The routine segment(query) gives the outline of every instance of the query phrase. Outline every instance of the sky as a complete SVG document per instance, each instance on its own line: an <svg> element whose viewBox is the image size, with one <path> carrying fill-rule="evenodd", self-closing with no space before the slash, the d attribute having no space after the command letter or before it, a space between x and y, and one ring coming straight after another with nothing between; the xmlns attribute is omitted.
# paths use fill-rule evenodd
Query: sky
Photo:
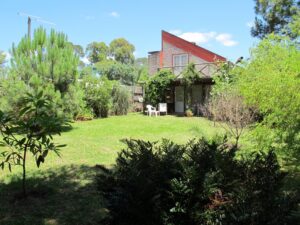
<svg viewBox="0 0 300 225"><path fill-rule="evenodd" d="M58 31L64 32L73 43L82 45L84 48L93 41L103 41L108 44L115 38L123 37L133 44L136 49L134 53L136 57L146 57L149 51L161 50L161 30L168 31L189 41L196 42L198 45L234 61L241 56L247 58L249 54L249 49L254 46L257 41L249 33L255 17L253 0L170 0L86 0L82 1L52 0L45 1L41 0L1 0L0 7L0 49L8 54L13 43L18 43L27 31L27 17L17 13L23 13L41 17L40 21L32 20L32 31L41 25L49 31L53 28ZM42 21L52 22L47 23Z"/></svg>

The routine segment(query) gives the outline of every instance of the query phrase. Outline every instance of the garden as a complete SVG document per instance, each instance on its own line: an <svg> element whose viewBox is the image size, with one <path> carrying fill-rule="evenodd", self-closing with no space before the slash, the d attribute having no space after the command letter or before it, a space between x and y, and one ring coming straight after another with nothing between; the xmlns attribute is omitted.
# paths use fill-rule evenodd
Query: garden
<svg viewBox="0 0 300 225"><path fill-rule="evenodd" d="M214 225L244 224L259 225L298 224L300 220L300 151L300 81L299 23L299 8L295 6L296 14L285 27L268 32L268 29L257 29L264 24L258 23L254 33L260 40L251 50L250 58L233 63L216 61L209 101L204 106L203 117L195 116L190 108L186 110L185 115L166 115L154 117L136 111L131 87L137 84L143 86L145 93L141 103L156 106L165 100L168 89L174 81L180 82L186 91L184 99L190 105L192 85L203 78L191 62L183 71L180 80L169 70L162 69L152 76L148 76L147 59L134 57L135 46L123 38L112 40L108 46L103 42L91 42L86 49L69 41L66 34L53 30L49 33L42 27L35 30L32 38L26 35L17 45L12 45L12 57L9 66L4 66L4 55L0 55L0 224L11 225L25 224L43 225L81 224L128 225L195 225L199 224ZM92 64L86 66L81 60L86 55ZM256 8L263 7L258 0ZM269 14L262 10L256 14Z"/></svg>

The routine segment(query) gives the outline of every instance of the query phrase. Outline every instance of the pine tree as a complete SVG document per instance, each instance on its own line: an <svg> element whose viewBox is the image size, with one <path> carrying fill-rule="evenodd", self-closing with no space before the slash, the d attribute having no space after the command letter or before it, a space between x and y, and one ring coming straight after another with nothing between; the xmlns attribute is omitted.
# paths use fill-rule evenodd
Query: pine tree
<svg viewBox="0 0 300 225"><path fill-rule="evenodd" d="M78 55L74 52L73 48L65 34L51 30L50 35L47 35L46 30L42 28L38 28L34 33L33 38L30 40L26 35L17 46L13 45L12 52L11 70L9 76L11 79L16 78L24 82L29 89L40 90L42 89L47 95L51 96L61 113L70 116L75 116L83 105L83 96L78 84L78 71L79 59Z"/></svg>

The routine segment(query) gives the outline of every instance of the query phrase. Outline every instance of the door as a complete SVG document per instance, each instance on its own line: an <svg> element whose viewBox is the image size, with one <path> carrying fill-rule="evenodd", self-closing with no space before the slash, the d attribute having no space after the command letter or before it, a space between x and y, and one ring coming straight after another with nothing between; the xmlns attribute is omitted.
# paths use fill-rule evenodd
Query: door
<svg viewBox="0 0 300 225"><path fill-rule="evenodd" d="M175 113L184 113L184 87L182 86L176 86L175 89Z"/></svg>

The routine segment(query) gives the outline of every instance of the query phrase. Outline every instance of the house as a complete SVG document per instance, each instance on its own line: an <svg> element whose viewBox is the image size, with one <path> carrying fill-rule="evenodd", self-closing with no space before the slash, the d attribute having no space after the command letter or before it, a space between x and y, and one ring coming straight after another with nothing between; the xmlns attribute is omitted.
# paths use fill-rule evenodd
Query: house
<svg viewBox="0 0 300 225"><path fill-rule="evenodd" d="M193 109L195 113L199 113L199 109L207 102L213 81L212 76L216 69L215 61L226 61L226 58L219 55L199 46L192 42L187 41L179 37L165 31L162 31L162 43L160 51L153 51L148 53L149 75L151 76L161 69L170 69L178 77L167 94L166 99L169 111L180 114L184 113L187 108ZM202 76L200 80L192 86L190 106L185 101L185 97L186 95L184 87L180 81L181 75L185 68L190 63L194 63L197 71L199 71Z"/></svg>

